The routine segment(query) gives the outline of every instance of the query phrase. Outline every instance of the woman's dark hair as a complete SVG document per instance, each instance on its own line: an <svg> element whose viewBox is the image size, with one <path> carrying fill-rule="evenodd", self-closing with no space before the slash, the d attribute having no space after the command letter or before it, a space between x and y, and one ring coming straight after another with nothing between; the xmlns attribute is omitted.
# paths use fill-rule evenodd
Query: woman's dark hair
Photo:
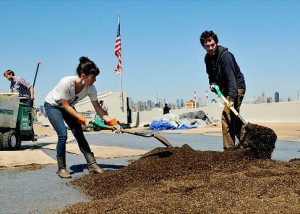
<svg viewBox="0 0 300 214"><path fill-rule="evenodd" d="M15 76L15 75L14 71L10 70L6 70L8 71L5 71L3 75L6 77L8 75L10 75Z"/></svg>
<svg viewBox="0 0 300 214"><path fill-rule="evenodd" d="M77 75L80 76L81 76L82 73L86 75L87 76L91 74L95 76L99 75L100 71L98 67L97 67L95 63L86 57L82 56L79 60L80 62L77 68Z"/></svg>
<svg viewBox="0 0 300 214"><path fill-rule="evenodd" d="M212 31L205 31L201 34L200 38L200 42L203 47L204 47L204 43L208 40L213 39L216 43L217 45L218 43L218 38L216 34Z"/></svg>

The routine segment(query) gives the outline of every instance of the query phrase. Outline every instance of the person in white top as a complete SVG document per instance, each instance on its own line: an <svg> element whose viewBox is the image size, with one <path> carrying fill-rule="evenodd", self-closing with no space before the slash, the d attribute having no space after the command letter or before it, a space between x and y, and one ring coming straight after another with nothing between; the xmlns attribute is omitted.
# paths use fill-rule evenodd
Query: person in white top
<svg viewBox="0 0 300 214"><path fill-rule="evenodd" d="M108 113L108 108L102 99L101 101L100 99L99 103L102 108L106 113L107 115Z"/></svg>
<svg viewBox="0 0 300 214"><path fill-rule="evenodd" d="M46 96L44 105L46 113L50 122L57 134L58 140L56 148L57 154L58 169L57 174L62 178L71 178L70 174L66 169L66 151L67 129L65 123L68 125L78 143L80 150L85 157L88 164L89 173L101 173L103 171L98 165L87 141L83 133L82 125L86 125L86 119L75 110L74 105L87 96L89 96L96 113L102 117L108 125L113 125L113 126L117 133L121 133L120 129L121 129L116 120L109 117L105 111L100 106L97 97L97 92L94 83L100 72L99 68L97 67L95 63L86 57L80 57L80 62L77 68L77 76L69 76L62 78L56 86Z"/></svg>

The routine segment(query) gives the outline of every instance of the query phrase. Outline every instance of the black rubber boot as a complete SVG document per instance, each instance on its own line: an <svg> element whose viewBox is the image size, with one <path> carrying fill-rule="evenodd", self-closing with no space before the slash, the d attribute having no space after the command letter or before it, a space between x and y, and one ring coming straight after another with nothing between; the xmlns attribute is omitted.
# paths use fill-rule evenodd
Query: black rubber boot
<svg viewBox="0 0 300 214"><path fill-rule="evenodd" d="M62 178L72 178L72 177L68 171L66 169L66 163L65 158L61 157L57 157L58 167L58 169L57 174Z"/></svg>
<svg viewBox="0 0 300 214"><path fill-rule="evenodd" d="M93 153L87 153L84 155L88 164L88 169L90 174L104 173L102 172L104 172L103 169L101 169L97 163L95 158L94 157Z"/></svg>

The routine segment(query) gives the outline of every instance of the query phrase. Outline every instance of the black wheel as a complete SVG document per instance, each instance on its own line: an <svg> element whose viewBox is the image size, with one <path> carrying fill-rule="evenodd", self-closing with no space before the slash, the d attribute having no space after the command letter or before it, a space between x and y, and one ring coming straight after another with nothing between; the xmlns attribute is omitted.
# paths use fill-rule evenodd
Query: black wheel
<svg viewBox="0 0 300 214"><path fill-rule="evenodd" d="M3 133L0 132L0 150L3 150Z"/></svg>
<svg viewBox="0 0 300 214"><path fill-rule="evenodd" d="M94 126L93 129L95 131L100 131L101 129L102 128L98 126Z"/></svg>
<svg viewBox="0 0 300 214"><path fill-rule="evenodd" d="M4 133L3 136L3 150L15 150L20 148L21 146L21 141L18 135L17 135L15 130L11 130L9 131Z"/></svg>
<svg viewBox="0 0 300 214"><path fill-rule="evenodd" d="M207 117L205 113L205 112L200 110L200 112L199 110L196 114L196 118L203 120L205 120Z"/></svg>

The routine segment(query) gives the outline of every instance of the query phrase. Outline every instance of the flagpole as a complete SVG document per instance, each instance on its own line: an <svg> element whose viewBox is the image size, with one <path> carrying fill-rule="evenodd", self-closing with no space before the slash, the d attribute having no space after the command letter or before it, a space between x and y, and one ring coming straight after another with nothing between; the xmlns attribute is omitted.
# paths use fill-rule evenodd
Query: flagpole
<svg viewBox="0 0 300 214"><path fill-rule="evenodd" d="M122 72L120 72L120 81L121 91L121 95L122 103L121 103L123 111L124 111L124 103L123 90L122 76Z"/></svg>
<svg viewBox="0 0 300 214"><path fill-rule="evenodd" d="M123 112L124 110L124 103L123 88L122 73L122 68L121 66L119 71L120 73L120 81L121 93L120 95L121 99L121 104ZM118 11L118 25L120 28L120 14ZM120 57L121 55L121 47L120 49ZM121 40L121 36L120 34L120 38ZM120 29L119 30L120 32Z"/></svg>

